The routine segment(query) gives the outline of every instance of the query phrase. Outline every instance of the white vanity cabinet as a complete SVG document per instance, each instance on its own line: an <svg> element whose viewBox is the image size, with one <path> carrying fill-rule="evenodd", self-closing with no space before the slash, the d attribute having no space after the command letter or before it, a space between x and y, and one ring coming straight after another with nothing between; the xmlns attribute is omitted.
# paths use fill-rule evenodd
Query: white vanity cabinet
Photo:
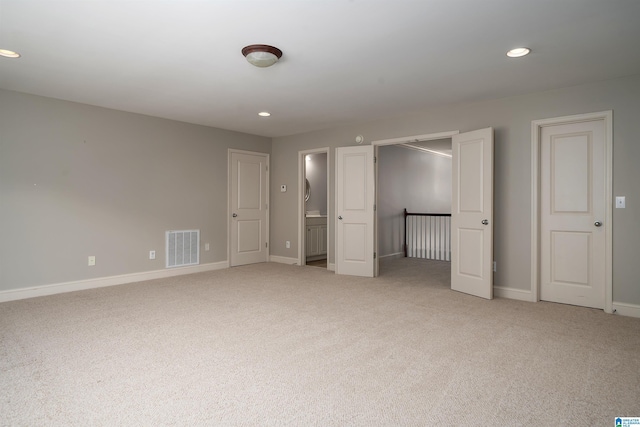
<svg viewBox="0 0 640 427"><path fill-rule="evenodd" d="M327 252L327 220L326 216L306 217L306 257L308 261L326 258Z"/></svg>

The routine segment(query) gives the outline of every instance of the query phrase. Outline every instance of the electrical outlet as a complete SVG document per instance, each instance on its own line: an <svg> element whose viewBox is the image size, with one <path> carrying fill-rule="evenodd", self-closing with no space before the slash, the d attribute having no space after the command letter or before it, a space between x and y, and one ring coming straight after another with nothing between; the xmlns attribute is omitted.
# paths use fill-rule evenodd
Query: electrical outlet
<svg viewBox="0 0 640 427"><path fill-rule="evenodd" d="M291 246L291 242L290 241L286 241L285 246L288 250Z"/></svg>
<svg viewBox="0 0 640 427"><path fill-rule="evenodd" d="M149 250L149 259L152 260L156 258L156 254L155 250L151 250L150 252Z"/></svg>
<svg viewBox="0 0 640 427"><path fill-rule="evenodd" d="M88 266L95 266L96 264L96 257L94 256L88 256Z"/></svg>
<svg viewBox="0 0 640 427"><path fill-rule="evenodd" d="M205 243L204 251L205 249L205 251L209 251L210 249L210 245L209 243Z"/></svg>

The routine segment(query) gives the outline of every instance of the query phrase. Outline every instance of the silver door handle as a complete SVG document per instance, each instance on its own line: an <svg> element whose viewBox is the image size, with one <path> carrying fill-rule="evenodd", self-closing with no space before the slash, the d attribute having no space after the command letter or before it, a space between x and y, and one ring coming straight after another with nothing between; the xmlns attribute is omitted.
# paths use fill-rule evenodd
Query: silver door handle
<svg viewBox="0 0 640 427"><path fill-rule="evenodd" d="M597 221L593 224L597 227L600 227L602 224L602 222L598 221Z"/></svg>
<svg viewBox="0 0 640 427"><path fill-rule="evenodd" d="M238 216L237 213L233 213L232 216L233 218L234 216L234 218Z"/></svg>
<svg viewBox="0 0 640 427"><path fill-rule="evenodd" d="M487 219L483 219L485 220L482 220L482 224L484 225L488 225L489 221Z"/></svg>
<svg viewBox="0 0 640 427"><path fill-rule="evenodd" d="M342 216L338 216L338 219L341 220L343 219Z"/></svg>

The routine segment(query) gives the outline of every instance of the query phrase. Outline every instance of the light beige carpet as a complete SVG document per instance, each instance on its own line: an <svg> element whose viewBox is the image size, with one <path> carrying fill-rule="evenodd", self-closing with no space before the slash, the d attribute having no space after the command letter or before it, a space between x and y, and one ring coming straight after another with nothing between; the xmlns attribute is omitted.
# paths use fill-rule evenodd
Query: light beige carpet
<svg viewBox="0 0 640 427"><path fill-rule="evenodd" d="M616 416L640 416L640 319L609 315L597 310L547 303L530 303L501 299L487 301L448 290L448 263L401 259L383 264L380 278L371 279L337 276L323 269L272 264L263 264L0 304L0 425L105 425L364 425L559 425L610 426Z"/></svg>
<svg viewBox="0 0 640 427"><path fill-rule="evenodd" d="M326 258L324 259L312 261L306 261L306 266L316 267L323 268L327 268L327 260Z"/></svg>

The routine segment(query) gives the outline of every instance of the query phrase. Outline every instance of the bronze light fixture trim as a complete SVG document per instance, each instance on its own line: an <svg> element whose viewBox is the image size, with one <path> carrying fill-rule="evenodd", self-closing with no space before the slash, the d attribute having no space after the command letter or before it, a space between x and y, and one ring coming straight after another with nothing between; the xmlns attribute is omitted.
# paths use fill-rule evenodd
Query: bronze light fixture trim
<svg viewBox="0 0 640 427"><path fill-rule="evenodd" d="M276 63L281 58L283 53L280 49L269 45L260 44L248 45L242 49L242 53L251 64L258 67L268 67Z"/></svg>

